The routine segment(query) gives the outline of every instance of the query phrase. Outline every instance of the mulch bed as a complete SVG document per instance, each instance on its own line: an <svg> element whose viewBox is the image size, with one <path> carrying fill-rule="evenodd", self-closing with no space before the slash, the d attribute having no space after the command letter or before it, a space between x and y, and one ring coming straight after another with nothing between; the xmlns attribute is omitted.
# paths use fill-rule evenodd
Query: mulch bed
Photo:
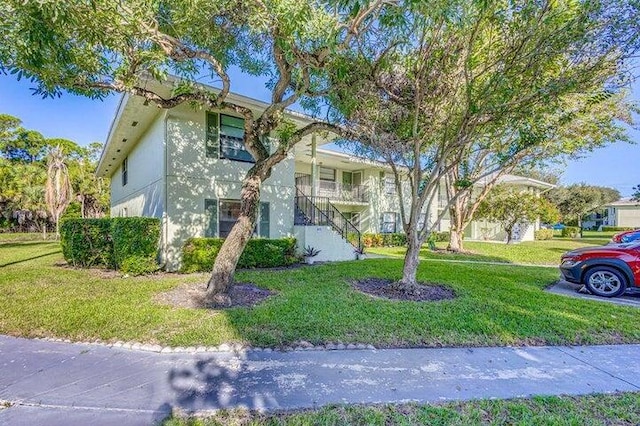
<svg viewBox="0 0 640 426"><path fill-rule="evenodd" d="M230 304L222 305L207 302L205 298L206 285L201 283L180 286L170 291L160 294L155 298L158 302L176 307L199 309L203 308L208 309L216 309L236 307L251 307L256 305L263 301L275 293L256 286L250 283L239 283L234 285L230 292Z"/></svg>
<svg viewBox="0 0 640 426"><path fill-rule="evenodd" d="M456 297L455 292L451 289L437 284L425 283L421 283L410 292L404 291L393 286L394 282L393 280L378 278L368 278L356 281L351 283L356 289L363 293L377 297L393 300L416 301L435 301L452 299Z"/></svg>

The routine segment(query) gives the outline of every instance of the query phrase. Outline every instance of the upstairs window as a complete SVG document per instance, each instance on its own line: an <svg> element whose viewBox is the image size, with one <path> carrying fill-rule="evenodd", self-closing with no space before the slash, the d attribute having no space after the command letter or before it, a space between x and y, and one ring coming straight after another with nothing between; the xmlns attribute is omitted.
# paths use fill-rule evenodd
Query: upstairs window
<svg viewBox="0 0 640 426"><path fill-rule="evenodd" d="M387 195L392 195L396 193L396 188L395 184L396 182L395 175L386 173L382 171L379 173L380 183L380 187L382 192Z"/></svg>
<svg viewBox="0 0 640 426"><path fill-rule="evenodd" d="M244 119L227 115L215 113L207 113L206 134L206 154L207 158L218 158L244 162L254 163L255 161L250 153L246 150L244 142Z"/></svg>
<svg viewBox="0 0 640 426"><path fill-rule="evenodd" d="M385 193L388 195L392 195L396 193L396 180L394 175L386 175L385 178L384 185Z"/></svg>
<svg viewBox="0 0 640 426"><path fill-rule="evenodd" d="M336 171L335 169L323 167L319 167L319 179L324 181L328 181L335 182L336 178Z"/></svg>
<svg viewBox="0 0 640 426"><path fill-rule="evenodd" d="M128 182L128 157L125 157L122 163L121 177L122 179L122 186L126 186Z"/></svg>

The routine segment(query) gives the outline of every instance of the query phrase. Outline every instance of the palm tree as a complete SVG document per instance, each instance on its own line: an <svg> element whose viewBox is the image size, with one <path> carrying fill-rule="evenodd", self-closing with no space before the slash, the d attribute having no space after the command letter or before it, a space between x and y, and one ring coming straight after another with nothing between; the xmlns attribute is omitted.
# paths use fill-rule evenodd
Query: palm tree
<svg viewBox="0 0 640 426"><path fill-rule="evenodd" d="M65 157L61 147L58 146L49 152L47 159L47 179L45 189L45 201L56 226L56 237L59 238L59 220L71 201L73 194L67 167L64 161Z"/></svg>

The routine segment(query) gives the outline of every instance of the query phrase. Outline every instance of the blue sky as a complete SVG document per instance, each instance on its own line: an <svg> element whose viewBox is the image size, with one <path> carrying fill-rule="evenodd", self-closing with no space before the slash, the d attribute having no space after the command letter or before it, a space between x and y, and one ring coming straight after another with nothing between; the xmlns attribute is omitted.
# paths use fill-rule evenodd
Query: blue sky
<svg viewBox="0 0 640 426"><path fill-rule="evenodd" d="M0 75L0 113L10 114L22 119L25 127L39 131L46 137L52 138L56 137L70 139L82 145L95 141L104 142L117 105L118 97L114 95L102 101L66 94L59 98L45 100L31 94L29 81L18 81L11 75ZM630 195L633 186L640 184L640 130L629 129L629 133L636 144L619 143L598 150L580 159L568 162L563 168L562 183L567 184L583 182L617 188L624 196ZM268 100L269 93L260 80L253 77L234 74L232 91L258 99ZM640 81L636 81L631 95L635 101L640 102Z"/></svg>

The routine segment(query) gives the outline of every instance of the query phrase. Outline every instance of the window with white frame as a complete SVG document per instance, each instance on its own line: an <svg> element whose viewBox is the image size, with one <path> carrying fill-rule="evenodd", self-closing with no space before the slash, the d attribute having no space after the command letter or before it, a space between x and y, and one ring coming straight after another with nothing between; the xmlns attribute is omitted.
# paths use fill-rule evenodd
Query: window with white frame
<svg viewBox="0 0 640 426"><path fill-rule="evenodd" d="M206 118L206 156L209 158L221 158L244 162L254 163L255 161L253 157L246 148L244 141L244 119L223 114L208 112ZM268 138L265 138L265 144L268 151L270 142Z"/></svg>
<svg viewBox="0 0 640 426"><path fill-rule="evenodd" d="M336 178L336 170L331 168L321 167L319 167L319 179L325 181L330 181L335 182Z"/></svg>
<svg viewBox="0 0 640 426"><path fill-rule="evenodd" d="M228 200L204 199L205 215L205 236L210 237L215 237L226 238L235 224L240 214L241 203L240 200ZM270 236L270 202L260 202L258 220L254 231L254 235L266 238Z"/></svg>
<svg viewBox="0 0 640 426"><path fill-rule="evenodd" d="M384 186L385 194L390 195L392 195L396 193L396 180L395 175L391 174L386 174L385 177L384 182Z"/></svg>
<svg viewBox="0 0 640 426"><path fill-rule="evenodd" d="M385 212L382 214L381 233L397 233L397 213L393 212Z"/></svg>

